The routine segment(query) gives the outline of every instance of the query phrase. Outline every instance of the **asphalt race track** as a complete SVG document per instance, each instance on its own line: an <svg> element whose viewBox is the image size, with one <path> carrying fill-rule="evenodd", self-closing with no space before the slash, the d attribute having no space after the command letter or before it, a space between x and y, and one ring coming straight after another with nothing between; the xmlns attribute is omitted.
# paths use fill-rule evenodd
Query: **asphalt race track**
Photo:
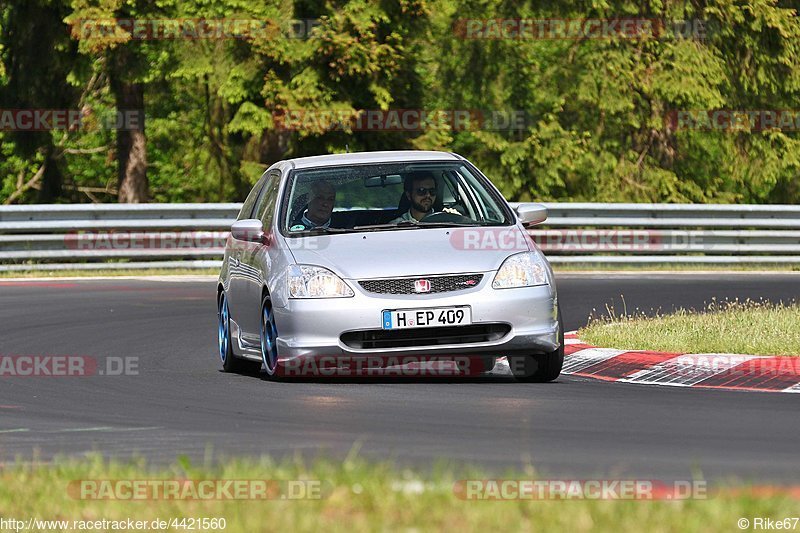
<svg viewBox="0 0 800 533"><path fill-rule="evenodd" d="M532 464L541 475L564 477L627 476L649 479L682 479L700 474L710 479L785 481L800 479L800 395L705 390L609 383L563 376L553 384L520 384L502 376L461 379L373 379L329 381L270 382L253 375L222 374L216 354L215 281L153 281L108 279L96 281L0 281L0 355L78 355L93 358L136 358L138 375L75 377L0 377L0 461L83 454L93 451L120 458L142 455L158 462L170 462L183 453L199 461L209 457L268 454L343 457L356 446L363 457L393 459L402 464L428 465L442 458L452 464L475 463L496 472ZM623 297L628 310L658 308L668 311L676 306L699 307L712 298L800 299L800 275L663 274L651 276L559 275L560 298L567 330L582 326L593 308L600 310L613 301L619 311Z"/></svg>

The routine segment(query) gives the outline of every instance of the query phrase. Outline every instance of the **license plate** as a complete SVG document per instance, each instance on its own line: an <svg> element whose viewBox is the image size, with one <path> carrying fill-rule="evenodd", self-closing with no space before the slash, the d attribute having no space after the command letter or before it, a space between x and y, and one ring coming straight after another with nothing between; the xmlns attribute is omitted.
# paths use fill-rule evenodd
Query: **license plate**
<svg viewBox="0 0 800 533"><path fill-rule="evenodd" d="M446 326L452 326L467 325L471 324L471 308L466 307L433 308L394 310L384 310L382 313L382 319L383 329L401 329Z"/></svg>

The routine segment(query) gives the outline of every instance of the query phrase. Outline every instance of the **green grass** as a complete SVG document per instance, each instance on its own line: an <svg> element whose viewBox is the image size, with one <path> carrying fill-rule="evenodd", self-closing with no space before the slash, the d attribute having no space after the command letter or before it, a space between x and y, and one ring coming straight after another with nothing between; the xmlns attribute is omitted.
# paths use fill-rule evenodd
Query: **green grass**
<svg viewBox="0 0 800 533"><path fill-rule="evenodd" d="M460 499L454 494L453 485L459 479L485 479L477 469L457 474L444 466L422 471L399 468L387 463L372 464L359 459L351 459L343 462L319 461L307 466L300 460L277 463L268 459L236 460L212 466L194 466L183 460L170 467L152 468L141 461L133 463L106 462L93 456L85 460L57 461L54 466L11 466L0 470L0 517L25 520L29 517L72 520L147 520L186 517L226 518L226 533L260 531L520 531L629 531L634 532L737 531L737 520L742 517L784 518L799 515L798 501L783 493L766 497L746 491L736 494L721 495L710 488L708 499L673 501L473 501ZM82 500L70 495L67 488L72 480L94 480L155 479L222 479L317 480L322 482L324 498L315 500L211 501L120 501ZM514 472L492 478L533 479L532 472Z"/></svg>
<svg viewBox="0 0 800 533"><path fill-rule="evenodd" d="M682 309L668 315L658 314L650 319L637 311L631 314L624 311L619 315L612 307L607 309L608 315L590 320L589 325L579 330L578 334L581 339L592 345L611 348L634 350L648 350L689 353L729 353L755 355L777 355L800 356L800 305L771 304L765 301L713 301L700 312Z"/></svg>
<svg viewBox="0 0 800 533"><path fill-rule="evenodd" d="M103 270L65 270L43 271L39 270L23 271L0 272L0 278L49 278L72 277L105 277L128 276L138 276L201 275L219 275L219 269L105 269Z"/></svg>
<svg viewBox="0 0 800 533"><path fill-rule="evenodd" d="M564 264L554 263L553 268L556 273L563 272L588 271L614 271L637 272L655 271L660 272L685 272L701 271L724 272L800 272L800 264L732 264L728 265L712 264L681 264L665 263L643 264L587 263L570 263Z"/></svg>

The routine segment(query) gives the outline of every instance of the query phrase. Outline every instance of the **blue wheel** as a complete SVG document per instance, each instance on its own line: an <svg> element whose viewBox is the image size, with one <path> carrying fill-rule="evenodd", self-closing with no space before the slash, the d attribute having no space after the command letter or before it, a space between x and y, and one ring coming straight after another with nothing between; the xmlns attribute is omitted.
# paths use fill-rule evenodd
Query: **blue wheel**
<svg viewBox="0 0 800 533"><path fill-rule="evenodd" d="M230 324L227 298L224 292L222 292L219 297L218 304L218 336L219 354L222 364L225 365L227 361L232 354L230 354Z"/></svg>
<svg viewBox="0 0 800 533"><path fill-rule="evenodd" d="M278 365L277 338L278 338L274 315L270 299L266 297L262 300L261 317L261 335L260 333L262 361L267 372L270 376L275 375Z"/></svg>
<svg viewBox="0 0 800 533"><path fill-rule="evenodd" d="M232 349L230 322L230 315L227 297L224 291L219 294L218 305L218 350L224 372L240 372L247 369L247 362L235 356Z"/></svg>

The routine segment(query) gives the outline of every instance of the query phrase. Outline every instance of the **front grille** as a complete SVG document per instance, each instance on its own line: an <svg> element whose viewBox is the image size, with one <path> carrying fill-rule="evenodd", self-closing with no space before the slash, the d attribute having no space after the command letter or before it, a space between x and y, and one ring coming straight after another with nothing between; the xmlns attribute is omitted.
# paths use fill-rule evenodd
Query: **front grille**
<svg viewBox="0 0 800 533"><path fill-rule="evenodd" d="M484 342L499 340L510 332L511 328L508 324L492 323L488 324L475 324L467 326L436 327L430 328L415 328L396 330L373 330L346 332L341 335L341 341L349 347L357 349L373 349L433 346L451 344L464 344Z"/></svg>
<svg viewBox="0 0 800 533"><path fill-rule="evenodd" d="M430 290L421 293L426 294L449 292L464 290L476 287L482 280L484 274L465 274L463 275L435 276L423 276L412 278L395 278L358 281L360 285L368 292L382 294L419 294L415 289L415 282L419 280L427 280L430 284Z"/></svg>

